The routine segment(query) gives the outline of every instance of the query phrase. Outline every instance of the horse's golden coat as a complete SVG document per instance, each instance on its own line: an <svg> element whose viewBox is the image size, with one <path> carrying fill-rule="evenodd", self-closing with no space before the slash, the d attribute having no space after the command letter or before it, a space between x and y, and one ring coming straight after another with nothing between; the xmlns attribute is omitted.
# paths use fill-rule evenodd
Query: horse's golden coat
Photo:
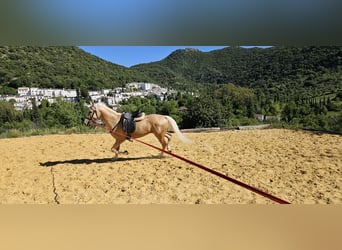
<svg viewBox="0 0 342 250"><path fill-rule="evenodd" d="M171 151L169 144L171 139L171 135L167 132L170 131L175 132L181 141L188 143L191 141L183 135L180 131L177 124L173 118L169 116L162 115L156 114L149 114L151 115L146 115L141 119L136 119L136 130L128 137L135 138L139 138L151 133L153 133L162 145L162 149L165 150ZM119 149L121 144L127 139L127 136L123 130L122 125L120 122L121 116L122 114L115 111L111 109L102 103L98 103L96 104L92 103L89 110L87 117L88 120L101 119L106 126L109 131L112 131L111 134L116 140L111 151L115 153L115 158L118 158Z"/></svg>

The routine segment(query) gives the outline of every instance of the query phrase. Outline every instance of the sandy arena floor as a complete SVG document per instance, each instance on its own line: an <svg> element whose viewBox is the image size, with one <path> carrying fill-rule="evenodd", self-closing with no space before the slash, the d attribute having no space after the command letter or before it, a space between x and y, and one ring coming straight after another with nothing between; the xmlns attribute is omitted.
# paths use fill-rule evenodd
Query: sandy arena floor
<svg viewBox="0 0 342 250"><path fill-rule="evenodd" d="M112 153L110 149L114 141L109 134L73 134L69 135L55 135L10 139L0 139L0 204L91 204L149 204L153 203L176 204L275 204L268 199L170 156L161 159L156 157L160 152L137 142L126 142L121 146L121 150L127 150L129 154L120 156L119 161L112 161ZM321 204L342 203L342 136L308 132L274 129L265 130L233 131L202 133L185 133L194 143L185 145L174 135L171 144L174 153L182 156L279 197L292 203L301 204ZM155 136L149 135L140 139L158 146Z"/></svg>

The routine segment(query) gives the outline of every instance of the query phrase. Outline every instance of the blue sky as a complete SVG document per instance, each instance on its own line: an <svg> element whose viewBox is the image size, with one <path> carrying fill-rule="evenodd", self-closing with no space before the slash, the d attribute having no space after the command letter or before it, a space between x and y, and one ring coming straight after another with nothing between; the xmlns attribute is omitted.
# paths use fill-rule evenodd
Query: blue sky
<svg viewBox="0 0 342 250"><path fill-rule="evenodd" d="M108 61L124 66L129 67L137 64L150 62L162 60L174 51L178 49L191 48L196 48L200 50L205 52L226 47L227 46L78 46L83 50Z"/></svg>
<svg viewBox="0 0 342 250"><path fill-rule="evenodd" d="M117 64L127 67L142 63L146 63L161 60L168 56L169 54L178 49L191 48L195 48L201 51L206 52L227 47L228 46L78 46L83 50L103 59L111 62ZM243 46L246 47L254 47L252 46ZM265 47L264 45L259 47Z"/></svg>

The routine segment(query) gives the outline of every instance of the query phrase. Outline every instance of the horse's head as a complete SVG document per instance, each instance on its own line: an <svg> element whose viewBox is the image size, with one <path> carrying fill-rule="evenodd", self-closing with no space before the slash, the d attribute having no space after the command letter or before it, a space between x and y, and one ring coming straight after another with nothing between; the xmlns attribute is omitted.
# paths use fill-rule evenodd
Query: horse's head
<svg viewBox="0 0 342 250"><path fill-rule="evenodd" d="M90 105L88 113L84 120L84 123L86 126L90 126L98 120L101 119L101 114L94 103L95 102L91 102L91 107Z"/></svg>

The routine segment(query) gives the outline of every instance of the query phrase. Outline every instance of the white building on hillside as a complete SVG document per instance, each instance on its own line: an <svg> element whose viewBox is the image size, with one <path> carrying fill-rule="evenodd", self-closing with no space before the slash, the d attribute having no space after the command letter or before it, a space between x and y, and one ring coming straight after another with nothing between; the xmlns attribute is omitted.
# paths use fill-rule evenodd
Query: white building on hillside
<svg viewBox="0 0 342 250"><path fill-rule="evenodd" d="M65 90L64 88L61 93L62 98L63 97L70 98L76 98L77 96L77 91L73 89Z"/></svg>
<svg viewBox="0 0 342 250"><path fill-rule="evenodd" d="M55 95L55 90L53 89L42 89L40 92L41 95L47 97L54 97Z"/></svg>
<svg viewBox="0 0 342 250"><path fill-rule="evenodd" d="M17 93L18 91L18 95L21 96L27 96L29 94L30 88L26 87L19 87Z"/></svg>
<svg viewBox="0 0 342 250"><path fill-rule="evenodd" d="M34 96L40 95L39 94L40 90L37 88L30 88L29 93L29 95Z"/></svg>
<svg viewBox="0 0 342 250"><path fill-rule="evenodd" d="M155 84L149 83L141 83L140 87L141 87L142 90L147 91L152 89L154 85Z"/></svg>

